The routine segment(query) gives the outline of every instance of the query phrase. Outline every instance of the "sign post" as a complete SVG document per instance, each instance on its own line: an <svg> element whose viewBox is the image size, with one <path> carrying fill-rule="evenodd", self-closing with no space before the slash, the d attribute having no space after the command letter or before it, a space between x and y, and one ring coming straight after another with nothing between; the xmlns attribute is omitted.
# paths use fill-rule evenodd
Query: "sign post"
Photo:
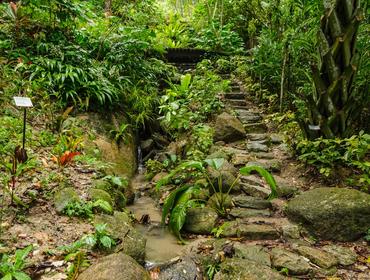
<svg viewBox="0 0 370 280"><path fill-rule="evenodd" d="M33 106L31 99L27 97L13 97L16 106L22 108L24 108L23 125L23 132L22 147L21 154L25 155L25 158L27 158L26 151L25 152L26 133L26 124L27 112L27 108L32 108Z"/></svg>

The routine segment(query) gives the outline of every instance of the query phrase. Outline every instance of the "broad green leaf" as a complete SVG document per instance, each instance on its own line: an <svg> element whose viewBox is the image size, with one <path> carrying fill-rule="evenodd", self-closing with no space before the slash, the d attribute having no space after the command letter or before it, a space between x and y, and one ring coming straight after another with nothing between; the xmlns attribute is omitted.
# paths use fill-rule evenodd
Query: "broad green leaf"
<svg viewBox="0 0 370 280"><path fill-rule="evenodd" d="M103 246L104 247L108 249L110 249L114 243L113 239L108 236L102 236L104 237L100 238L100 242Z"/></svg>
<svg viewBox="0 0 370 280"><path fill-rule="evenodd" d="M34 246L30 245L25 248L21 250L17 250L15 254L15 260L14 267L16 270L21 269L23 268L24 262L24 261L33 248L33 247Z"/></svg>
<svg viewBox="0 0 370 280"><path fill-rule="evenodd" d="M221 158L217 158L213 159L208 159L204 161L212 168L216 170L220 170L220 169L223 165L225 161L225 159Z"/></svg>
<svg viewBox="0 0 370 280"><path fill-rule="evenodd" d="M110 204L110 203L104 200L100 199L96 200L93 204L93 207L95 207L99 208L105 212L109 214L113 213L113 208Z"/></svg>
<svg viewBox="0 0 370 280"><path fill-rule="evenodd" d="M95 237L91 235L89 235L85 237L84 240L83 240L86 245L91 248L95 246L97 241Z"/></svg>
<svg viewBox="0 0 370 280"><path fill-rule="evenodd" d="M277 197L278 197L277 190L277 185L275 180L273 176L265 169L259 166L247 166L242 168L241 167L240 172L241 174L247 176L251 174L251 172L258 172L260 176L262 176L266 181L270 187L271 191L271 194L269 195L269 199L273 199Z"/></svg>
<svg viewBox="0 0 370 280"><path fill-rule="evenodd" d="M9 273L7 274L3 277L0 279L1 280L12 280L12 274Z"/></svg>
<svg viewBox="0 0 370 280"><path fill-rule="evenodd" d="M161 187L170 183L172 178L176 175L181 172L183 172L188 169L196 169L201 171L205 170L204 169L202 162L198 161L188 161L181 164L173 170L166 176L157 182L156 187L158 189Z"/></svg>
<svg viewBox="0 0 370 280"><path fill-rule="evenodd" d="M175 202L177 196L189 188L191 187L188 185L185 186L183 186L173 191L166 199L163 206L162 213L162 224L164 224L167 217L171 210L174 206Z"/></svg>
<svg viewBox="0 0 370 280"><path fill-rule="evenodd" d="M22 272L15 272L14 271L13 276L16 280L31 280L30 276L29 276L26 274Z"/></svg>

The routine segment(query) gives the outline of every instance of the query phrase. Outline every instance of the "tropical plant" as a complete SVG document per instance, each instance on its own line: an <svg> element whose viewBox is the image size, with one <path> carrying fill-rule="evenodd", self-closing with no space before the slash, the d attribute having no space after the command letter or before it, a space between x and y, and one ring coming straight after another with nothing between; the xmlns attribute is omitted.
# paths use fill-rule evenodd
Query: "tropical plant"
<svg viewBox="0 0 370 280"><path fill-rule="evenodd" d="M6 255L8 254L3 254L1 259L0 266L0 275L2 280L13 280L11 279L20 280L31 280L31 277L23 271L25 267L26 263L26 259L30 252L32 251L33 247L30 245L23 249L16 250L15 254L12 256Z"/></svg>
<svg viewBox="0 0 370 280"><path fill-rule="evenodd" d="M307 104L309 107L309 115L303 126L305 132L308 138L313 139L317 138L321 136L325 138L344 137L351 135L352 126L362 108L364 97L367 93L356 92L353 85L358 67L358 55L356 51L356 39L360 22L364 19L363 11L360 6L360 1L345 2L341 0L337 0L332 3L329 1L324 1L325 13L321 20L321 26L318 35L318 41L320 49L320 63L312 65L313 76L313 80L315 84L315 92L311 95L307 95Z"/></svg>
<svg viewBox="0 0 370 280"><path fill-rule="evenodd" d="M216 206L216 210L220 215L225 215L226 211L225 201L227 196L238 181L241 175L247 176L254 172L258 172L267 182L271 189L271 193L269 199L277 198L277 185L273 177L268 171L261 167L257 166L249 166L240 169L240 174L228 188L226 191L223 191L223 180L221 172L221 169L225 161L223 158L218 158L214 159L208 159L203 162L199 161L190 161L184 162L156 183L156 188L158 189L165 185L171 183L176 176L182 173L186 173L188 175L179 182L184 184L171 192L164 202L162 213L162 223L165 223L169 215L169 227L180 240L182 240L180 232L185 222L188 207L189 208L202 206L202 201L197 198L200 191L200 187L189 183L184 183L192 179L199 178L206 178L213 192L220 195L215 196L217 201ZM207 170L203 165L207 165L218 173L216 183L211 178Z"/></svg>

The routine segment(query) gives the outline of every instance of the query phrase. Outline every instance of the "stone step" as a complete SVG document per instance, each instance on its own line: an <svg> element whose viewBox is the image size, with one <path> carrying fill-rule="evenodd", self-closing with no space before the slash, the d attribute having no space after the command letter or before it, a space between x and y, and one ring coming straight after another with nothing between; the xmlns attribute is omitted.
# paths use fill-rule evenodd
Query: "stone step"
<svg viewBox="0 0 370 280"><path fill-rule="evenodd" d="M249 114L251 115L238 116L238 119L244 124L249 124L259 122L262 120L262 117L258 115L257 115Z"/></svg>
<svg viewBox="0 0 370 280"><path fill-rule="evenodd" d="M251 152L265 152L265 153L269 151L269 150L268 146L259 142L251 142L247 144L247 150Z"/></svg>
<svg viewBox="0 0 370 280"><path fill-rule="evenodd" d="M240 221L237 220L224 223L222 226L223 231L222 231L221 235L225 237L243 237L249 240L272 240L280 238L280 235L276 228L270 225L245 224Z"/></svg>
<svg viewBox="0 0 370 280"><path fill-rule="evenodd" d="M246 137L248 140L253 141L262 141L269 140L269 136L268 134L264 134L259 133L255 134L247 134Z"/></svg>
<svg viewBox="0 0 370 280"><path fill-rule="evenodd" d="M245 193L251 196L260 198L264 199L268 198L271 193L271 189L255 185L245 183L241 182L243 183L240 183L240 187L244 193Z"/></svg>
<svg viewBox="0 0 370 280"><path fill-rule="evenodd" d="M240 99L245 100L245 94L244 92L236 91L234 92L229 92L225 94L225 98L228 99Z"/></svg>
<svg viewBox="0 0 370 280"><path fill-rule="evenodd" d="M254 123L250 123L244 124L244 127L247 133L247 134L256 133L266 133L267 129L267 127L264 123L258 122Z"/></svg>
<svg viewBox="0 0 370 280"><path fill-rule="evenodd" d="M280 172L281 170L281 163L279 160L271 159L272 160L264 159L260 159L257 161L251 161L246 164L246 166L252 166L256 165L261 167L269 171L270 172Z"/></svg>
<svg viewBox="0 0 370 280"><path fill-rule="evenodd" d="M239 106L246 107L246 105L247 105L245 100L243 99L228 99L227 101L230 105L234 107L236 106L241 107Z"/></svg>
<svg viewBox="0 0 370 280"><path fill-rule="evenodd" d="M233 208L230 212L229 214L230 216L235 218L239 218L244 219L242 218L259 217L269 217L271 216L271 212L269 210L263 209L257 209L239 208Z"/></svg>
<svg viewBox="0 0 370 280"><path fill-rule="evenodd" d="M231 84L230 87L231 87L231 91L234 92L241 92L241 89L239 84Z"/></svg>
<svg viewBox="0 0 370 280"><path fill-rule="evenodd" d="M268 209L272 207L271 202L267 200L250 196L249 196L242 194L232 198L232 200L235 206L242 208L258 209L260 210L264 209Z"/></svg>

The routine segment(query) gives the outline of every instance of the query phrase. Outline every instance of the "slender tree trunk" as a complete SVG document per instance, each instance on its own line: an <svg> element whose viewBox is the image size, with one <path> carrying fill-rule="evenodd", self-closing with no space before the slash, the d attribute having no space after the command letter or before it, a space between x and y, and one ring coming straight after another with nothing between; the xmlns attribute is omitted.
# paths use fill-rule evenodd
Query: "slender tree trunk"
<svg viewBox="0 0 370 280"><path fill-rule="evenodd" d="M112 15L112 0L105 0L105 12L107 16L108 14L108 16Z"/></svg>

